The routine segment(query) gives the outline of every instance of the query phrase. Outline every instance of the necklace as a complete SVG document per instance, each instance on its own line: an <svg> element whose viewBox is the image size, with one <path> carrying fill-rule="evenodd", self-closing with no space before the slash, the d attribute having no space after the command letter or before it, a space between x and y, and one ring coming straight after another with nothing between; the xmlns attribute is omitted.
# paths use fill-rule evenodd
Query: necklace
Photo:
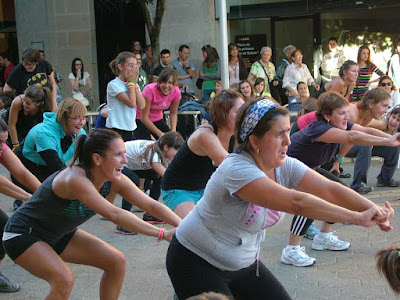
<svg viewBox="0 0 400 300"><path fill-rule="evenodd" d="M237 67L237 63L238 63L237 61L234 65L230 63L229 66L233 71L233 75L236 80L237 77L237 71L236 73Z"/></svg>

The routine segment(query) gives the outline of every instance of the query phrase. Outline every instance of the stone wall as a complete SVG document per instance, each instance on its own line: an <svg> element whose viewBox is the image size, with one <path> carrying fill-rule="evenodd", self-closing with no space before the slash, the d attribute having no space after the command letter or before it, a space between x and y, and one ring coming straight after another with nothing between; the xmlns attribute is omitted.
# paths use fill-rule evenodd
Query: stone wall
<svg viewBox="0 0 400 300"><path fill-rule="evenodd" d="M43 43L46 57L56 71L61 73L63 80L60 85L64 97L72 96L72 91L68 76L71 71L71 62L75 57L79 57L83 60L85 71L89 72L94 85L94 94L96 101L98 98L98 80L95 27L94 10L93 0L70 0L66 1L40 0L19 0L15 2L17 30L19 54L20 58L24 49L31 47L32 43L37 42ZM39 16L37 19L33 16Z"/></svg>

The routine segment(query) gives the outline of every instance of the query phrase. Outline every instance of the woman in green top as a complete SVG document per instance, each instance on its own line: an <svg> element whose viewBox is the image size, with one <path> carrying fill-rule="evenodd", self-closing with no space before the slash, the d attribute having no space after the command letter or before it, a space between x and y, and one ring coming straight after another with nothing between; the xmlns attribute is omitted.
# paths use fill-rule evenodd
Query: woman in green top
<svg viewBox="0 0 400 300"><path fill-rule="evenodd" d="M202 50L204 54L205 58L203 62L201 63L200 68L200 77L203 81L202 86L202 103L205 103L209 101L211 93L215 90L214 81L221 79L221 67L219 57L217 51L214 47L209 46L207 47L203 47Z"/></svg>

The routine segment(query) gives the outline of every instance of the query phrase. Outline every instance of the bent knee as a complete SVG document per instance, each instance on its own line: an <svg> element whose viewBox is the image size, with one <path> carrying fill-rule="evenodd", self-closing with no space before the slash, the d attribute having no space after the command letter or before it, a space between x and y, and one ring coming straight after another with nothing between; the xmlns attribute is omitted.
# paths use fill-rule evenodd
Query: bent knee
<svg viewBox="0 0 400 300"><path fill-rule="evenodd" d="M52 278L49 283L50 283L51 287L56 291L56 293L62 297L62 299L68 299L71 292L73 288L75 279L73 274L70 270L67 272L62 273L64 274L60 274L57 276L52 276Z"/></svg>

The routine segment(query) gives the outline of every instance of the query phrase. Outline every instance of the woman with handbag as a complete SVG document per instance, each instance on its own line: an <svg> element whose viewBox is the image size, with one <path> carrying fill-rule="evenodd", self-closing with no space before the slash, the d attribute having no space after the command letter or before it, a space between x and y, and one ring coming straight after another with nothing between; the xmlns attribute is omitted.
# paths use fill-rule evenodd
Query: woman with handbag
<svg viewBox="0 0 400 300"><path fill-rule="evenodd" d="M251 68L249 74L248 79L252 84L258 78L263 78L265 81L265 92L267 92L269 97L273 97L275 100L279 101L280 98L278 93L274 93L272 96L272 90L278 83L275 84L274 78L276 73L275 70L275 66L270 61L272 54L272 50L269 46L265 46L260 50L261 60L254 62Z"/></svg>
<svg viewBox="0 0 400 300"><path fill-rule="evenodd" d="M209 102L211 93L214 91L214 85L215 81L221 79L221 63L219 59L219 56L216 49L211 46L207 45L202 48L204 60L201 64L200 67L199 79L203 80L202 81L202 103ZM196 85L200 83L196 83Z"/></svg>
<svg viewBox="0 0 400 300"><path fill-rule="evenodd" d="M71 68L71 72L69 75L70 83L72 87L72 94L74 98L80 101L88 108L92 103L92 97L90 93L93 88L92 81L88 72L84 72L84 66L82 60L79 58L75 58L72 62Z"/></svg>

